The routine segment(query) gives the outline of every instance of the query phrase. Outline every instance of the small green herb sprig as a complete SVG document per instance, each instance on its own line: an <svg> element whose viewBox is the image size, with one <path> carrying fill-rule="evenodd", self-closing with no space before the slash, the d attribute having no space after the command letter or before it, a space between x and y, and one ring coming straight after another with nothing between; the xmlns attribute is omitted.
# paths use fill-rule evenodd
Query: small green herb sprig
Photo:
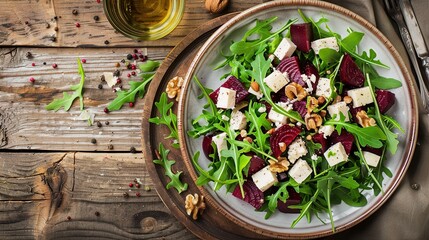
<svg viewBox="0 0 429 240"><path fill-rule="evenodd" d="M172 167L176 162L173 160L169 160L168 157L170 150L166 149L162 143L160 143L159 146L158 154L157 155L158 159L152 161L155 163L163 167L165 171L165 175L170 178L170 182L166 185L166 189L175 188L179 194L188 189L188 184L184 183L180 180L180 176L182 173L181 171L177 171L176 173L173 172Z"/></svg>
<svg viewBox="0 0 429 240"><path fill-rule="evenodd" d="M55 99L44 108L47 110L52 110L57 111L62 108L66 111L68 111L71 107L76 98L79 98L80 104L80 110L82 111L84 107L82 92L83 94L83 88L85 80L85 73L80 58L77 59L78 68L78 72L81 77L79 84L71 86L70 89L74 91L72 95L66 92L63 92L63 98L59 99Z"/></svg>
<svg viewBox="0 0 429 240"><path fill-rule="evenodd" d="M156 69L160 66L160 62L156 61L148 60L142 64L139 64L139 68L142 72L141 76L143 81L129 81L130 87L127 91L117 91L117 97L113 101L108 104L107 109L110 111L115 111L121 109L124 104L130 103L134 103L136 95L143 99L146 90L146 86L151 82L155 74Z"/></svg>

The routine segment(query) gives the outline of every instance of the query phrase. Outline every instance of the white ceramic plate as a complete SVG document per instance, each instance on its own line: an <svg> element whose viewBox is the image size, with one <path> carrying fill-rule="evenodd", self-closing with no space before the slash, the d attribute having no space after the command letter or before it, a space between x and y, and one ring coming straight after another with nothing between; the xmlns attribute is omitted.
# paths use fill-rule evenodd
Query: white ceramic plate
<svg viewBox="0 0 429 240"><path fill-rule="evenodd" d="M389 41L373 26L364 19L345 9L322 1L294 0L296 1L278 1L267 3L245 11L229 21L214 34L199 51L192 64L186 78L179 108L179 115L180 141L182 148L182 154L195 181L197 176L192 167L191 158L198 150L202 153L202 139L193 139L186 136L186 132L192 128L191 121L201 113L202 107L206 102L197 98L201 91L191 79L196 75L207 88L216 89L221 85L219 78L228 72L227 68L212 71L214 67L224 60L220 52L227 52L232 41L238 41L243 36L244 32L254 26L256 19L266 19L276 15L278 19L273 26L275 31L290 19L297 18L302 21L297 11L298 7L308 16L316 20L322 17L329 19L329 27L334 31L346 37L348 27L366 34L360 45L360 50L374 49L382 63L389 65L390 69L376 68L381 76L397 78L403 83L403 87L393 90L396 96L397 102L389 112L401 125L405 130L407 134L399 134L398 138L400 142L397 152L394 156L388 155L386 165L393 174L393 178L386 178L382 185L385 193L375 197L370 190L363 192L369 202L366 206L359 208L351 207L345 204L333 206L333 215L337 231L341 231L354 225L366 218L379 208L388 198L397 187L409 165L416 141L417 109L414 86L404 64L396 51ZM269 220L264 219L265 212L257 212L248 204L223 191L213 192L211 187L202 187L209 202L223 214L251 231L267 236L274 237L299 238L318 237L332 233L329 217L326 213L319 215L326 225L315 218L309 224L304 217L294 229L290 228L292 222L299 214L290 214L276 213ZM200 163L203 167L207 167L210 162L201 156Z"/></svg>

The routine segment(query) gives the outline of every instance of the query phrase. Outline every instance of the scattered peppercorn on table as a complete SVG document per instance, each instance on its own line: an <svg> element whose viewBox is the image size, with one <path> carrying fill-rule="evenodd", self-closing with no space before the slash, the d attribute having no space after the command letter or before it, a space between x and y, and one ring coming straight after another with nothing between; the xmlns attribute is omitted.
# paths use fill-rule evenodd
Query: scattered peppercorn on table
<svg viewBox="0 0 429 240"><path fill-rule="evenodd" d="M268 0L230 0L227 7L222 13L211 14L204 7L204 1L190 0L186 2L185 14L178 27L164 38L154 41L134 41L123 36L114 30L104 15L102 2L98 0L82 1L73 0L31 1L12 1L0 0L0 201L0 239L49 239L82 238L148 239L161 238L196 239L170 212L158 196L148 172L141 151L141 125L144 100L136 96L136 101L121 105L120 110L110 111L108 105L115 99L120 88L130 89L130 81L142 81L133 62L162 61L173 48L187 35L203 23L227 13L245 10ZM54 100L63 98L76 97L69 110L65 111L66 103L57 111L46 110L46 106ZM86 76L80 96L78 87L69 89L80 82L77 60L81 63ZM85 111L83 115L79 103L81 95ZM104 73L113 73L108 79L102 78ZM75 90L77 95L67 96L62 92L73 94ZM367 9L351 9L359 13ZM114 71L118 69L122 70L120 76ZM335 236L346 237L347 232Z"/></svg>

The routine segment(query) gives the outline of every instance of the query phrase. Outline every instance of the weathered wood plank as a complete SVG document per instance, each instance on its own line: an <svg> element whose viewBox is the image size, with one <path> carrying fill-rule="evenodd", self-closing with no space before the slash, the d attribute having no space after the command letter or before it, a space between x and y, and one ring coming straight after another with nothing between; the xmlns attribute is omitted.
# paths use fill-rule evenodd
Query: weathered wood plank
<svg viewBox="0 0 429 240"><path fill-rule="evenodd" d="M76 49L36 48L19 48L0 58L0 138L1 142L0 147L4 149L23 149L79 151L109 151L108 145L113 144L113 151L130 151L131 146L140 151L141 130L140 130L143 105L143 101L138 100L133 108L126 106L119 111L105 114L103 110L117 95L104 82L103 89L98 89L102 72L112 72L116 69L115 64L125 58L134 49L126 48L80 48ZM68 112L61 110L57 112L45 110L45 106L55 98L62 98L62 92L69 90L70 86L79 82L76 60L77 57L85 58L87 62L84 66L87 77L84 87L85 107L93 110L96 114L95 120L103 123L101 129L95 125L89 126L87 122L74 119L80 115L78 100ZM148 48L148 55L150 59L163 60L171 48ZM131 71L127 70L122 73L123 87L127 89L129 80L139 80L138 76L129 78L125 75ZM29 50L34 58L28 59L24 56ZM29 83L29 77L34 77L37 81L33 84ZM97 140L97 144L91 144L92 137ZM51 66L54 62L59 66L55 69ZM5 53L12 49L0 49ZM105 121L109 121L110 125L104 125ZM122 70L125 64L120 64ZM35 68L30 64L36 63Z"/></svg>
<svg viewBox="0 0 429 240"><path fill-rule="evenodd" d="M211 14L204 9L204 0L186 0L186 8L185 13L178 27L170 34L161 40L153 41L144 41L138 42L127 38L115 31L108 21L103 12L103 5L98 3L94 0L89 1L71 0L73 1L57 0L36 1L20 0L11 1L5 0L0 0L0 41L0 45L14 45L51 46L106 46L105 40L109 40L109 46L175 46L188 34L197 27L203 23L220 15L218 14ZM245 0L230 1L230 5L224 13L244 10L264 1L260 0L247 1ZM79 12L79 15L73 15L72 12L75 9ZM100 20L96 22L92 17L99 16ZM79 29L74 25L77 22L81 23ZM53 30L58 26L58 31ZM51 26L47 29L47 23ZM57 20L53 19L57 15Z"/></svg>
<svg viewBox="0 0 429 240"><path fill-rule="evenodd" d="M140 154L126 154L84 153L0 153L0 160L0 239L40 238L47 239L54 239L72 237L110 238L117 239L150 239L162 237L192 239L192 235L173 217L157 195L146 169L144 160ZM131 188L127 185L136 178L140 178L143 186L139 188ZM123 192L129 192L129 197L124 197ZM140 197L135 196L136 191L140 193ZM152 190L145 190L145 186Z"/></svg>

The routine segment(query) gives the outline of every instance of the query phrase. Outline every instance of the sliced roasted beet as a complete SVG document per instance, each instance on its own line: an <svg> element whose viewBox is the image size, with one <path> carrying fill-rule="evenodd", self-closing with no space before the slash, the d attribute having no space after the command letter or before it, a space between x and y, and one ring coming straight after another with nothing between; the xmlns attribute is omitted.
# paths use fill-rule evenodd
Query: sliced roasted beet
<svg viewBox="0 0 429 240"><path fill-rule="evenodd" d="M291 56L293 57L288 57L283 59L279 64L276 69L283 73L286 71L290 80L299 84L303 86L306 86L306 84L303 80L301 76L302 73L301 73L300 69L299 60L297 56Z"/></svg>
<svg viewBox="0 0 429 240"><path fill-rule="evenodd" d="M383 151L383 149L381 148L374 148L367 146L365 147L363 147L362 150L365 151L370 152L379 156L381 156Z"/></svg>
<svg viewBox="0 0 429 240"><path fill-rule="evenodd" d="M307 78L311 78L312 75L316 76L315 77L315 81L313 82L312 83L313 92L317 91L316 90L317 84L320 77L320 76L316 68L310 61L306 61L303 67L303 73L309 77Z"/></svg>
<svg viewBox="0 0 429 240"><path fill-rule="evenodd" d="M349 155L352 149L354 141L354 136L350 133L343 129L339 135L337 131L334 131L330 137L331 145L333 145L339 142L341 142L344 147L347 154Z"/></svg>
<svg viewBox="0 0 429 240"><path fill-rule="evenodd" d="M284 125L279 128L271 135L270 140L270 146L273 153L273 156L277 158L283 153L280 149L279 143L283 143L287 146L298 136L301 131L301 128L297 126L292 127L288 125Z"/></svg>
<svg viewBox="0 0 429 240"><path fill-rule="evenodd" d="M266 166L266 165L265 161L261 158L255 155L254 154L250 160L250 164L248 174L247 176L252 176L252 175L260 170Z"/></svg>
<svg viewBox="0 0 429 240"><path fill-rule="evenodd" d="M214 91L209 95L213 102L216 103L217 103L217 99L219 94L219 90L221 86L222 87L234 90L236 91L236 103L240 102L245 99L248 95L249 94L242 84L236 77L232 76L230 76L219 88Z"/></svg>
<svg viewBox="0 0 429 240"><path fill-rule="evenodd" d="M345 54L340 66L339 72L340 74L340 80L345 84L351 87L362 87L364 83L365 78L362 72L349 54Z"/></svg>
<svg viewBox="0 0 429 240"><path fill-rule="evenodd" d="M300 204L302 200L301 196L292 188L288 187L287 190L289 194L289 198L284 202L280 200L278 200L277 205L277 207L280 212L287 213L298 213L301 211L298 209L292 209L288 206Z"/></svg>
<svg viewBox="0 0 429 240"><path fill-rule="evenodd" d="M314 141L312 142L321 144L322 148L316 152L317 155L321 155L327 150L328 146L328 140L324 138L323 134L317 133L312 136L312 139Z"/></svg>
<svg viewBox="0 0 429 240"><path fill-rule="evenodd" d="M244 198L242 198L242 197L239 185L236 186L232 194L234 196L248 203L254 207L256 209L258 209L263 205L264 201L264 194L255 184L251 179L248 179L248 180L244 182L243 187L244 194Z"/></svg>
<svg viewBox="0 0 429 240"><path fill-rule="evenodd" d="M292 106L293 106L293 110L297 111L301 116L303 118L305 118L306 113L307 115L306 101L304 100L300 100L302 101L298 101L294 102Z"/></svg>
<svg viewBox="0 0 429 240"><path fill-rule="evenodd" d="M213 158L209 156L214 153L214 149L212 145L212 139L213 135L207 135L203 137L202 148L205 155L209 160L213 161Z"/></svg>
<svg viewBox="0 0 429 240"><path fill-rule="evenodd" d="M386 113L395 103L396 100L395 95L395 94L389 91L385 90L376 90L375 92L376 96L377 104L378 102L379 109L382 114Z"/></svg>
<svg viewBox="0 0 429 240"><path fill-rule="evenodd" d="M312 27L311 23L300 23L298 24L292 24L290 28L291 39L294 44L296 45L298 50L308 53L310 51L311 47L311 43L313 36L312 31Z"/></svg>
<svg viewBox="0 0 429 240"><path fill-rule="evenodd" d="M356 117L357 113L361 111L362 110L366 111L367 109L367 107L366 106L363 106L359 107L355 107L357 108L350 107L350 112L352 116L353 121L356 123L358 123L358 119Z"/></svg>

